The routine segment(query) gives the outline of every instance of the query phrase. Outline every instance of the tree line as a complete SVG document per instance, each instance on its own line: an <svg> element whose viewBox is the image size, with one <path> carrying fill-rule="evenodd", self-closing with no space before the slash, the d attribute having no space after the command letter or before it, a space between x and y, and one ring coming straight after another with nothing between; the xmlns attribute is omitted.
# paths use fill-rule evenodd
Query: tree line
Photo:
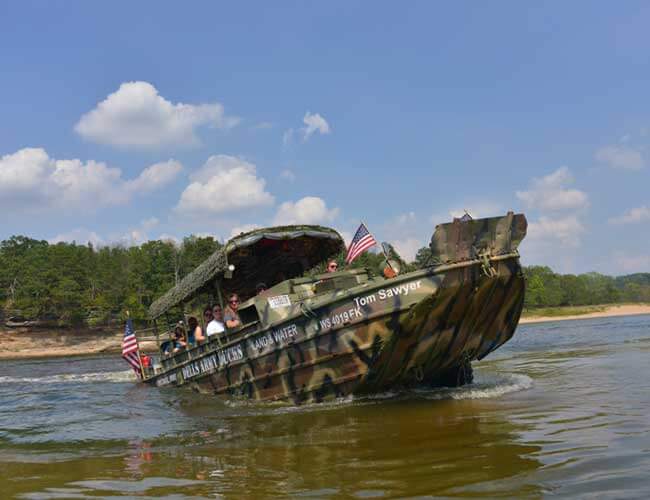
<svg viewBox="0 0 650 500"><path fill-rule="evenodd" d="M21 236L14 236L0 243L0 315L6 319L16 315L22 318L48 320L60 325L78 325L91 326L110 325L122 321L127 310L135 320L145 320L148 306L221 246L221 243L211 237L186 237L181 244L157 240L131 247L82 245L62 242L54 244ZM616 277L593 273L576 275L556 273L546 266L531 266L523 268L527 279L526 307L530 309L540 307L573 306L625 302L650 302L650 273L640 273ZM352 267L368 267L372 273L378 274L385 264L383 255L366 252L355 261ZM426 247L419 251L413 263L400 262L405 271L427 266L433 264L430 250ZM342 253L337 259L342 263L344 258ZM319 268L311 272L323 271Z"/></svg>

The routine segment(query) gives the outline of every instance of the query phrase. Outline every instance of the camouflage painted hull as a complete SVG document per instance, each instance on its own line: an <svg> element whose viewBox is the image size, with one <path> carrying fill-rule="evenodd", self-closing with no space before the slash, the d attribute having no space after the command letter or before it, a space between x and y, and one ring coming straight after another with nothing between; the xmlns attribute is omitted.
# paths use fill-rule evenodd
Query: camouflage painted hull
<svg viewBox="0 0 650 500"><path fill-rule="evenodd" d="M212 343L188 352L165 365L163 372L146 380L153 385L189 385L202 392L230 397L237 396L265 401L283 400L298 404L349 395L381 392L393 387L436 382L445 373L471 361L481 359L511 338L518 323L523 306L525 284L517 253L512 253L484 260L477 259L404 274L389 280L375 279L356 287L303 301L293 314L283 322L261 331L249 331L221 346Z"/></svg>

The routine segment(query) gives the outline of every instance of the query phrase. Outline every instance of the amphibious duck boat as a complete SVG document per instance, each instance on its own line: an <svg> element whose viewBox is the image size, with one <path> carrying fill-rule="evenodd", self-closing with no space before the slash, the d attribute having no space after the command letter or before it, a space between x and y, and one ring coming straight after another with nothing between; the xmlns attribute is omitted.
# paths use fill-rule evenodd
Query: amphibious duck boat
<svg viewBox="0 0 650 500"><path fill-rule="evenodd" d="M190 386L202 392L228 397L239 396L263 401L284 400L297 404L354 394L366 394L414 384L455 385L471 382L471 361L481 359L510 339L518 323L524 300L524 279L517 249L526 232L526 216L509 212L506 216L481 219L457 219L450 223L438 225L430 243L431 266L391 277L372 276L367 269L351 269L309 277L308 271L344 250L344 242L335 230L318 226L295 226L260 229L233 238L151 306L149 312L156 327L170 310L186 310L194 297L208 293L221 303L228 292L236 292L244 300L239 309L242 326L221 337L210 336L208 341L160 359L160 364L146 371L144 382L158 386ZM256 295L256 284L263 281L270 287L263 293Z"/></svg>

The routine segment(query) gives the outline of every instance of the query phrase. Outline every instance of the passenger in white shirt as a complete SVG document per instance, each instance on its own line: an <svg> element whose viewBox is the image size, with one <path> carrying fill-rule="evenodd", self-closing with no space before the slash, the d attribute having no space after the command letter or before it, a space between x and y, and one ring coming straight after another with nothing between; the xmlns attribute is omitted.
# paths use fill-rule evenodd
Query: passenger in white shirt
<svg viewBox="0 0 650 500"><path fill-rule="evenodd" d="M212 311L213 315L213 319L208 324L206 329L206 333L208 337L217 334L224 333L225 329L223 321L223 315L222 310L220 305L215 305Z"/></svg>

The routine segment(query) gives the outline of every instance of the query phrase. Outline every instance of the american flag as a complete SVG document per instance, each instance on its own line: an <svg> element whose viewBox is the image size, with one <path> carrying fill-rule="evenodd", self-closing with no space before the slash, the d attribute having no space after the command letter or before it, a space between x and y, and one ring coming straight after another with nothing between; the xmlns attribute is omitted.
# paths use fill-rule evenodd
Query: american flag
<svg viewBox="0 0 650 500"><path fill-rule="evenodd" d="M141 366L137 341L133 327L132 321L129 317L126 322L125 333L122 344L122 356L132 367L138 376L141 377Z"/></svg>
<svg viewBox="0 0 650 500"><path fill-rule="evenodd" d="M345 261L347 265L352 262L359 255L369 248L377 244L376 240L374 238L363 223L361 223L354 236L349 246Z"/></svg>

